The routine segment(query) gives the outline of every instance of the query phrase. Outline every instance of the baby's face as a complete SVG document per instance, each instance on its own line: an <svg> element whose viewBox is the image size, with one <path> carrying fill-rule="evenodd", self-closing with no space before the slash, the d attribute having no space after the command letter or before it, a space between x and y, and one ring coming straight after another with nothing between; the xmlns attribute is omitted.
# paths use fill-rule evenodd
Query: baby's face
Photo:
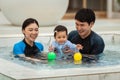
<svg viewBox="0 0 120 80"><path fill-rule="evenodd" d="M55 37L56 41L60 44L64 44L66 42L67 38L67 36L66 31L59 31L61 32L56 32L56 36Z"/></svg>

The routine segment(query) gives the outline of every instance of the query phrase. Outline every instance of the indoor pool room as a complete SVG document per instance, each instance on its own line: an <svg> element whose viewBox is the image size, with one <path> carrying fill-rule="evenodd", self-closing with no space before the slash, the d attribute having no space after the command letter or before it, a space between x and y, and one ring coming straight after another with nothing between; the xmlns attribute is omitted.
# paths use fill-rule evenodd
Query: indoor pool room
<svg viewBox="0 0 120 80"><path fill-rule="evenodd" d="M53 0L51 2L47 0L38 0L34 1L28 0L16 0L17 1L0 0L0 80L120 80L120 0L98 0L98 2L97 3L96 0ZM92 28L93 32L94 31L102 37L105 43L105 46L104 51L100 56L99 60L96 62L88 63L84 63L80 61L76 63L73 59L69 60L65 59L66 60L49 60L45 58L44 60L44 58L37 62L37 61L22 60L21 58L15 58L13 54L13 47L15 43L20 41L24 39L24 36L21 30L21 27L23 20L29 17L33 17L37 19L39 23L40 27L39 28L39 34L36 40L37 42L41 42L42 43L44 47L44 51L41 52L45 55L49 53L48 49L50 44L54 39L54 33L53 31L56 25L63 25L67 27L68 31L68 33L72 31L72 30L76 30L74 16L75 16L75 12L81 8L92 8L95 12L96 16L96 20L94 25ZM90 2L92 1L93 3Z"/></svg>

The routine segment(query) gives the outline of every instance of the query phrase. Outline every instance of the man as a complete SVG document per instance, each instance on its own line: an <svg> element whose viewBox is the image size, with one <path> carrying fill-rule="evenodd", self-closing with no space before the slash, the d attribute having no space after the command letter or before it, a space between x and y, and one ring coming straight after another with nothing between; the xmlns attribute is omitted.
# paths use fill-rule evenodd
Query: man
<svg viewBox="0 0 120 80"><path fill-rule="evenodd" d="M103 53L105 45L103 40L102 37L101 38L98 34L91 30L91 29L93 26L95 22L96 16L95 18L95 13L90 9L82 8L84 9L81 9L77 12L75 16L75 20L76 28L78 30L71 31L68 36L68 41L69 39L72 43L77 44L81 44L82 47L84 47L80 50L78 50L82 53L83 57L83 62L93 62L98 60L99 59L99 55L102 53Z"/></svg>

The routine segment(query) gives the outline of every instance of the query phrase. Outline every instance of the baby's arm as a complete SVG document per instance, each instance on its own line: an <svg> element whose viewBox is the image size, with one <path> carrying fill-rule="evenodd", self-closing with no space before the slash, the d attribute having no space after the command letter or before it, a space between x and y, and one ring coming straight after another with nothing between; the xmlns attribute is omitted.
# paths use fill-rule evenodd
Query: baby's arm
<svg viewBox="0 0 120 80"><path fill-rule="evenodd" d="M51 45L50 45L48 50L50 51L48 52L54 51L55 47L55 41L52 41Z"/></svg>
<svg viewBox="0 0 120 80"><path fill-rule="evenodd" d="M54 51L54 47L51 45L50 44L49 49L50 53L52 51Z"/></svg>

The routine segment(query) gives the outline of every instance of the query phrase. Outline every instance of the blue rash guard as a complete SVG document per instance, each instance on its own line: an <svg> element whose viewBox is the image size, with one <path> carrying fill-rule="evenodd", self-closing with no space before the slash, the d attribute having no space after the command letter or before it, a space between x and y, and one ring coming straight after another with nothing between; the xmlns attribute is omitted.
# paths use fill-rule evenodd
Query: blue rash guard
<svg viewBox="0 0 120 80"><path fill-rule="evenodd" d="M51 45L55 48L54 52L57 54L57 59L67 58L72 55L73 55L73 52L65 54L64 51L67 51L65 50L69 49L73 51L77 50L76 49L76 45L71 43L71 42L67 40L64 44L59 44L58 42L54 41L53 41Z"/></svg>
<svg viewBox="0 0 120 80"><path fill-rule="evenodd" d="M25 56L30 57L37 57L35 56L39 53L41 53L41 50L42 52L44 48L42 44L38 42L34 42L34 45L32 47L25 42L25 40L23 40L19 42L14 45L13 49L13 53L16 57L17 56L21 54L25 54Z"/></svg>
<svg viewBox="0 0 120 80"><path fill-rule="evenodd" d="M103 39L96 33L92 31L91 32L89 36L84 39L81 38L77 31L78 30L73 30L75 31L70 32L68 36L68 40L75 44L81 44L83 47L83 49L79 51L83 54L92 55L99 55L97 54L103 53L103 52L105 45Z"/></svg>

